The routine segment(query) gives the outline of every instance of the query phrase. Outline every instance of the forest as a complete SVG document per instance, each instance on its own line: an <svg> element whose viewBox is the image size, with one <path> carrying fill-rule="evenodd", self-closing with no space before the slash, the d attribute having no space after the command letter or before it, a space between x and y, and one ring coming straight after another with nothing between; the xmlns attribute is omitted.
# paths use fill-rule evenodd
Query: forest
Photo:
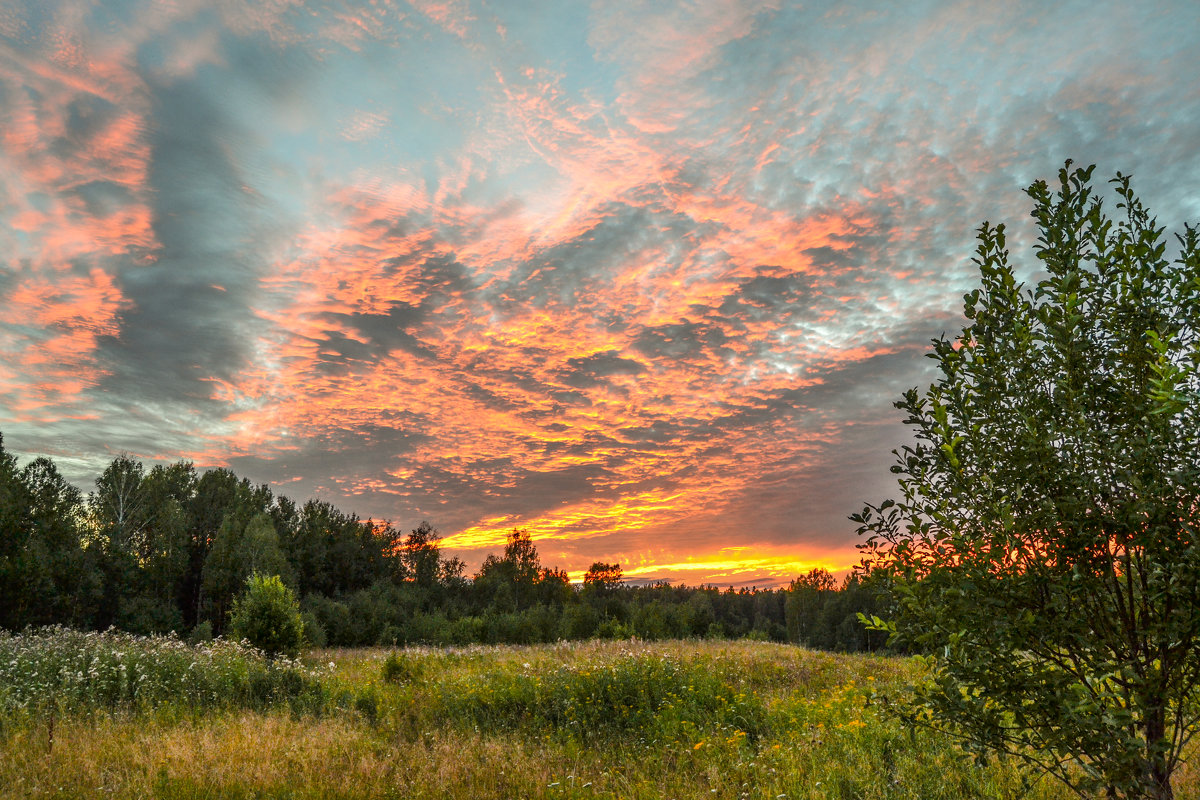
<svg viewBox="0 0 1200 800"><path fill-rule="evenodd" d="M882 607L880 589L852 574L839 584L826 570L812 570L785 590L661 584L635 585L623 580L619 564L595 562L580 586L570 584L566 571L542 564L535 544L525 530L511 530L502 553L488 556L473 576L461 560L442 554L438 532L426 521L406 533L395 526L345 512L324 501L297 502L223 468L200 472L189 462L147 467L124 454L113 459L87 495L65 479L51 459L41 456L23 466L5 449L0 435L0 627L12 630L56 624L87 630L117 629L138 634L171 633L199 642L225 633L232 606L252 574L278 575L300 600L306 640L312 646L501 643L523 644L594 638L755 638L850 652L882 649L886 634L865 630L856 617Z"/></svg>

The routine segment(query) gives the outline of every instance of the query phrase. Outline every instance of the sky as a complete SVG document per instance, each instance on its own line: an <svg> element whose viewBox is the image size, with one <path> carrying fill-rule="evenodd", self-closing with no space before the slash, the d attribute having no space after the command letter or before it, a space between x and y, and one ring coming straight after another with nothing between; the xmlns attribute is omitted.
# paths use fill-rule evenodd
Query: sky
<svg viewBox="0 0 1200 800"><path fill-rule="evenodd" d="M567 0L0 0L0 435L21 461L48 454L85 492L115 455L228 469L300 501L313 497L407 530L427 519L470 566L502 547L507 530L527 528L545 562L579 575L596 560L619 562L630 579L776 586L814 567L844 570L858 562L852 512L895 493L891 451L910 439L892 402L930 379L929 340L961 329L962 294L973 286L973 233L984 220L1009 223L1014 261L1031 277L1028 183L1055 175L1066 159L1134 175L1134 187L1169 231L1200 218L1200 2L862 2Z"/></svg>

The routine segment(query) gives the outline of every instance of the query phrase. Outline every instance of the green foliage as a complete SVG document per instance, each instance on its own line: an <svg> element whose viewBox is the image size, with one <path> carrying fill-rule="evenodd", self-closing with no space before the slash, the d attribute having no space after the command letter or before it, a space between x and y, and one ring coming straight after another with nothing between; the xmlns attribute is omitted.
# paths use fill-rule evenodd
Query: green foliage
<svg viewBox="0 0 1200 800"><path fill-rule="evenodd" d="M327 639L325 630L314 614L308 611L302 611L301 618L304 639L303 644L303 648L321 648L325 647L327 643Z"/></svg>
<svg viewBox="0 0 1200 800"><path fill-rule="evenodd" d="M439 533L427 522L422 522L420 526L412 530L405 540L400 553L400 558L405 577L412 580L418 587L428 592L433 590L438 586L441 575L442 561L440 557Z"/></svg>
<svg viewBox="0 0 1200 800"><path fill-rule="evenodd" d="M826 599L836 588L836 583L830 573L823 569L812 569L808 574L792 581L787 599L785 603L788 637L790 641L798 643L810 643L815 639L814 630Z"/></svg>
<svg viewBox="0 0 1200 800"><path fill-rule="evenodd" d="M303 624L298 603L289 588L284 585L278 576L265 576L256 574L247 579L245 593L235 601L230 618L230 636L236 640L245 640L271 657L282 655L294 658L298 655L304 641Z"/></svg>
<svg viewBox="0 0 1200 800"><path fill-rule="evenodd" d="M3 451L3 440L0 436L0 626L14 629L57 622L88 624L93 601L100 591L100 575L82 547L84 508L81 493L64 479L50 459L39 457L18 471L15 459Z"/></svg>
<svg viewBox="0 0 1200 800"><path fill-rule="evenodd" d="M602 622L597 629L596 635L601 639L612 640L627 640L633 638L637 633L631 625L627 625L615 619L610 619Z"/></svg>
<svg viewBox="0 0 1200 800"><path fill-rule="evenodd" d="M897 597L893 635L896 642L928 652L931 678L905 709L911 721L952 731L980 753L1011 753L1083 792L1106 790L1111 796L1168 798L1183 746L1200 722L1200 432L1200 238L1192 226L1179 235L1180 255L1168 261L1163 233L1120 174L1113 181L1121 215L1110 220L1090 183L1092 169L1069 169L1061 170L1057 193L1040 181L1029 188L1039 235L1035 251L1045 276L1032 291L1019 284L1009 263L1004 226L982 225L976 257L982 284L964 297L967 325L955 341L935 340L932 355L942 373L923 395L911 389L897 405L916 431L916 442L896 453L901 499L867 507L859 516L869 566L889 577Z"/></svg>
<svg viewBox="0 0 1200 800"><path fill-rule="evenodd" d="M864 580L855 575L848 576L840 588L827 570L815 569L793 581L789 588L785 602L786 629L788 641L819 649L851 652L881 650L885 647L887 637L884 633L866 628L858 622L860 615L879 614L885 598L878 581Z"/></svg>
<svg viewBox="0 0 1200 800"><path fill-rule="evenodd" d="M503 557L486 556L475 582L476 590L489 599L492 606L501 611L516 612L525 610L537 600L538 583L546 577L546 570L542 568L536 547L527 531L523 529L514 529L508 534Z"/></svg>
<svg viewBox="0 0 1200 800"><path fill-rule="evenodd" d="M565 607L559 624L558 638L569 640L586 639L595 635L601 620L599 612L590 605L582 603L574 603Z"/></svg>

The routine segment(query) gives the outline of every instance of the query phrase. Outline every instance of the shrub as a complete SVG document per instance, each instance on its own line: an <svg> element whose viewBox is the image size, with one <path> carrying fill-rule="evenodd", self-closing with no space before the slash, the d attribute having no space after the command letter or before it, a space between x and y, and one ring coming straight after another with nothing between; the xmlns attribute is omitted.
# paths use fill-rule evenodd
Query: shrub
<svg viewBox="0 0 1200 800"><path fill-rule="evenodd" d="M213 637L213 629L210 621L204 620L193 627L188 636L188 643L194 645L207 643L212 641Z"/></svg>
<svg viewBox="0 0 1200 800"><path fill-rule="evenodd" d="M401 641L412 643L441 644L448 644L453 643L454 639L451 628L451 624L444 615L437 613L431 614L419 613L413 615L407 622L405 629L406 635ZM388 641L381 641L380 644L395 644Z"/></svg>
<svg viewBox="0 0 1200 800"><path fill-rule="evenodd" d="M310 593L304 599L305 610L313 615L319 623L326 636L326 645L333 647L358 645L363 643L352 640L351 615L347 605L320 594Z"/></svg>
<svg viewBox="0 0 1200 800"><path fill-rule="evenodd" d="M1037 226L1035 269L1010 264L1004 225L981 225L975 259L981 284L963 297L967 324L955 339L936 338L931 354L941 373L924 393L913 387L896 404L914 429L915 441L895 452L899 499L882 501L853 516L866 540L863 569L887 582L895 599L890 621L871 619L872 628L891 631L892 643L929 651L930 677L901 712L918 725L943 730L979 756L1016 753L1040 775L1050 774L1081 795L1172 798L1172 777L1200 726L1200 503L1200 227L1184 225L1177 258L1170 260L1163 230L1120 173L1112 182L1119 212L1111 218L1091 181L1092 168L1074 169L1066 162L1056 192L1043 180L1028 187ZM1045 276L1032 288L1016 280L1028 270Z"/></svg>
<svg viewBox="0 0 1200 800"><path fill-rule="evenodd" d="M246 640L272 658L282 655L295 658L299 653L303 640L303 625L298 604L291 590L284 585L278 576L265 576L254 574L247 580L245 593L235 601L230 620L230 633L233 638Z"/></svg>
<svg viewBox="0 0 1200 800"><path fill-rule="evenodd" d="M626 625L615 619L610 619L602 622L597 629L596 634L600 639L621 640L627 640L634 637L635 631L631 625Z"/></svg>
<svg viewBox="0 0 1200 800"><path fill-rule="evenodd" d="M451 624L450 631L451 643L461 645L483 641L485 628L484 618L476 616L458 618Z"/></svg>

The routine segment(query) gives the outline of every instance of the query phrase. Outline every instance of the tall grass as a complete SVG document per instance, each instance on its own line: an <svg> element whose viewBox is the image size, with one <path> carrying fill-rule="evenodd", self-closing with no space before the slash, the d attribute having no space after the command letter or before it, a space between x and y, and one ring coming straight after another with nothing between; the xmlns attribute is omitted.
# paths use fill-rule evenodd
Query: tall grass
<svg viewBox="0 0 1200 800"><path fill-rule="evenodd" d="M237 642L218 640L204 645L190 645L168 636L143 637L119 632L82 632L54 626L12 634L0 631L0 718L107 710L143 711L168 706L196 711L230 708L262 709L281 702L316 708L326 701L319 674L296 661L266 659L261 652Z"/></svg>
<svg viewBox="0 0 1200 800"><path fill-rule="evenodd" d="M434 680L425 700L439 706L439 718L463 721L482 731L528 731L534 733L554 732L583 740L634 736L653 742L678 741L682 738L694 739L698 729L726 728L749 738L758 738L768 730L766 708L758 697L739 690L734 679L704 666L688 663L665 653L620 653L611 658L545 667L520 666Z"/></svg>
<svg viewBox="0 0 1200 800"><path fill-rule="evenodd" d="M105 635L99 643L60 631L5 638L0 652L51 650L59 655L16 656L22 669L0 673L0 680L19 715L38 705L36 696L68 666L77 674L98 657L96 686L68 704L82 711L116 707L133 713L61 714L54 746L49 748L44 723L0 725L0 795L6 798L149 797L171 800L198 798L439 798L481 800L509 798L773 800L879 798L914 800L973 798L1061 800L1067 793L1045 782L1027 790L1013 764L994 763L982 769L962 760L948 743L926 733L909 734L880 712L873 696L899 690L919 675L919 666L904 659L824 654L771 644L730 642L580 643L528 647L323 651L309 657L317 668L270 664L251 651L224 643L194 650L174 641ZM295 714L287 702L213 702L213 688L194 694L201 714L142 713L140 709L175 708L171 687L186 685L179 670L209 672L218 698L247 691L242 671L294 672L323 687L329 709L345 708L345 713ZM12 691L11 674L21 675L21 692ZM120 675L121 690L100 689ZM152 675L132 685L128 675ZM54 688L64 703L70 692ZM1179 798L1196 796L1183 786Z"/></svg>

